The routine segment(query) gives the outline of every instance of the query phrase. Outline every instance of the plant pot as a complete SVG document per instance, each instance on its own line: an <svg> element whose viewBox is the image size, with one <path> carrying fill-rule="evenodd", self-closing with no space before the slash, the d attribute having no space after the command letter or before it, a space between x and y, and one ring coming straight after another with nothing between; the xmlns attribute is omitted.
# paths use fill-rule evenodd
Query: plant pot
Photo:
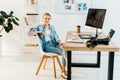
<svg viewBox="0 0 120 80"><path fill-rule="evenodd" d="M0 58L2 55L2 35L0 35Z"/></svg>

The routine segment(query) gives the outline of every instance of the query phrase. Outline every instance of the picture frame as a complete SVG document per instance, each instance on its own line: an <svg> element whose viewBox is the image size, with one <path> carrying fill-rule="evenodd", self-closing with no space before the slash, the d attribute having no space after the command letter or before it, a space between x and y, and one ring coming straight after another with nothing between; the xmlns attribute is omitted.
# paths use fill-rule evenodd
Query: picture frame
<svg viewBox="0 0 120 80"><path fill-rule="evenodd" d="M56 3L56 8L55 6L56 10L55 8L56 12L56 13L61 14L83 14L87 13L88 9L92 6L92 1L90 0L57 0Z"/></svg>

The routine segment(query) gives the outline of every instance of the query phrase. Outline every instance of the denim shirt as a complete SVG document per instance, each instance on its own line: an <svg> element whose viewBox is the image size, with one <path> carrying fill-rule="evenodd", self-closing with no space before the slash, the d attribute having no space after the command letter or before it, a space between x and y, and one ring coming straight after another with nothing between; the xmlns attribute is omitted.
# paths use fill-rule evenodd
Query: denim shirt
<svg viewBox="0 0 120 80"><path fill-rule="evenodd" d="M51 30L50 35L51 40L55 45L59 44L56 42L60 41L60 40L56 32L56 30L55 30L53 25L49 25L50 27L50 32ZM36 26L36 27L31 29L30 32L41 31L45 33L45 29L46 30L44 26L45 25L40 25ZM38 38L40 39L40 43L43 50L44 52L45 46L45 36L39 35L41 34L37 34Z"/></svg>

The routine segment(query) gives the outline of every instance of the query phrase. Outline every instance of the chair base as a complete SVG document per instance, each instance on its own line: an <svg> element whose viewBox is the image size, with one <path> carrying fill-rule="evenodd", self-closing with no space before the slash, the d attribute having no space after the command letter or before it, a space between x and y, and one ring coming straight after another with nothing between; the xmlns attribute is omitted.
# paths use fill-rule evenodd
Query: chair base
<svg viewBox="0 0 120 80"><path fill-rule="evenodd" d="M62 72L62 66L58 57L58 55L47 55L43 54L42 57L42 58L38 66L36 73L37 76L39 72L44 60L45 60L45 62L43 67L45 70L46 63L48 58L52 59L53 66L54 70L54 76L56 79L56 73L55 60L54 59L56 58L58 63L61 70Z"/></svg>

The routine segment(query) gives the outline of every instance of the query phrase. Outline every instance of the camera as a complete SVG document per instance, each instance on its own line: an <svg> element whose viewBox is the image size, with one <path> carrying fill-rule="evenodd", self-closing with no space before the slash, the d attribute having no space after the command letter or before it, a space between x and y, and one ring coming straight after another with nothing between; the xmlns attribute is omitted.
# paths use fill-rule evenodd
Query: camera
<svg viewBox="0 0 120 80"><path fill-rule="evenodd" d="M110 38L106 37L108 38L98 39L94 37L92 38L86 42L87 46L87 47L92 48L93 48L99 44L101 44L108 45L110 40Z"/></svg>

